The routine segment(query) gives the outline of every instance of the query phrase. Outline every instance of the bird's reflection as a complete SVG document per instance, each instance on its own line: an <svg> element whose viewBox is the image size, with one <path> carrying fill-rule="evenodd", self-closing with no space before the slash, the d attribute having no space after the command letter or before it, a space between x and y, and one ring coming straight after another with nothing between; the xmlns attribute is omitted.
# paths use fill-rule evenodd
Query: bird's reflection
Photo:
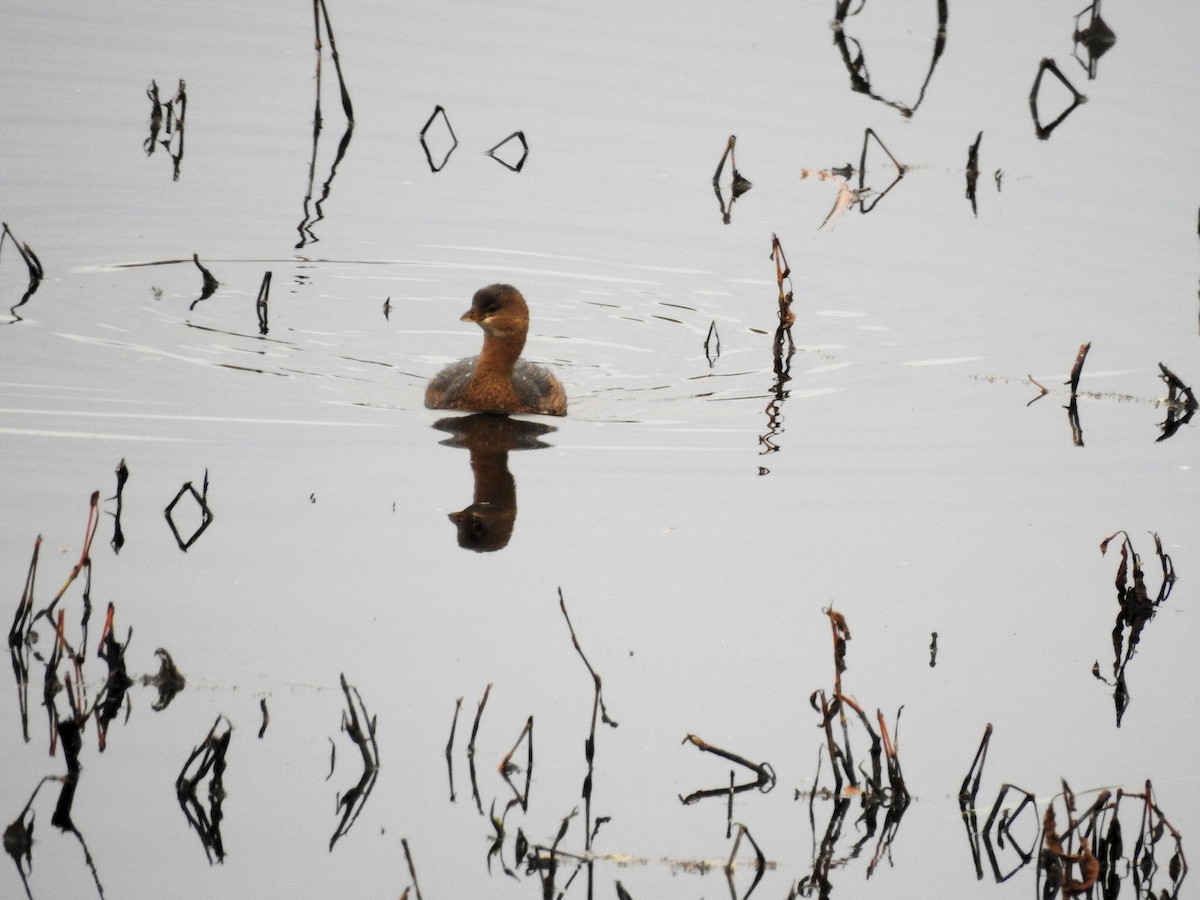
<svg viewBox="0 0 1200 900"><path fill-rule="evenodd" d="M480 413L462 417L448 417L435 422L434 427L451 435L442 445L469 449L474 483L473 502L465 508L448 516L457 528L459 547L480 552L490 552L504 548L510 542L517 511L515 480L508 468L508 452L516 450L540 449L549 446L539 438L557 429L547 424L516 419L503 415Z"/></svg>

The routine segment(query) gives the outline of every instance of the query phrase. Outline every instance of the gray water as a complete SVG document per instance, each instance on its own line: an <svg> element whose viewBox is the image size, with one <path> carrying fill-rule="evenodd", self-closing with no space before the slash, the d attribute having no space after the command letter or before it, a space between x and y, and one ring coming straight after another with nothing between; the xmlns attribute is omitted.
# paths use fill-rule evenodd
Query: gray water
<svg viewBox="0 0 1200 900"><path fill-rule="evenodd" d="M981 828L1004 782L1038 796L1012 831L1034 847L1043 810L1067 780L1083 809L1104 789L1143 792L1146 782L1188 851L1200 825L1195 708L1196 430L1189 422L1164 439L1162 362L1189 385L1199 381L1197 279L1196 5L1103 9L1117 41L1089 73L1072 56L1076 5L951 6L934 71L937 4L868 5L844 22L877 97L853 89L830 26L835 4L332 3L329 12L356 122L349 136L326 40L315 157L313 16L307 6L227 3L205 8L112 4L69 12L13 2L0 14L0 217L40 258L46 277L24 303L28 271L9 239L0 248L0 577L15 613L36 536L43 535L34 605L46 608L81 555L91 492L114 497L118 461L126 461L119 554L105 514L92 544L86 702L100 695L107 667L94 655L109 602L131 676L157 672L156 647L168 649L188 684L159 712L154 687L135 684L100 753L94 719L85 726L69 832L51 824L61 783L37 793L28 891L33 897L398 896L413 882L400 839L406 839L424 898L541 896L543 878L514 863L516 832L547 848L576 808L558 850L584 855L587 815L606 818L568 895L652 897L744 896L755 875L745 840L731 890L720 867L732 852L725 799L678 800L748 772L681 742L689 733L775 771L775 789L737 794L732 810L771 862L753 896L782 898L814 869L834 802L810 792L833 786L813 691L834 691L829 606L851 627L841 689L894 728L911 797L888 846L865 835L854 800L828 873L838 896L1029 896L1037 861L998 885L984 855L978 880L957 796L987 722L995 728L978 797ZM554 368L572 403L534 448L489 455L492 473L512 473L511 539L491 553L462 549L448 517L476 497L470 457L422 406L424 383L443 363L478 352L479 331L457 320L480 285L513 282L532 304L529 358ZM27 742L13 681L0 708L0 818L14 823L42 777L67 772L41 704L44 664L31 652ZM1124 528L1143 562L1152 599L1161 580L1152 531L1180 576L1125 669L1130 701L1117 728L1112 681L1118 540L1101 556L1100 541ZM220 828L225 860L211 861L176 799L175 781L217 720L231 724ZM342 724L343 673L377 723L378 777L351 828L330 848L344 796L364 767ZM532 715L535 752L528 807L507 812L502 853L487 863L493 823L513 794L496 769ZM1040 140L1028 98L1043 57L1088 98ZM906 168L902 177L872 141L862 201L826 223L838 186L811 173L858 163L868 127ZM201 491L207 472L210 526L182 553L162 513L186 481ZM183 154L172 134L148 154L151 79L169 102L183 79L187 96ZM775 234L792 269L795 354L776 358ZM595 689L559 606L559 589L616 728L597 724L590 810L581 796ZM749 189L724 217L711 181L730 134ZM417 135L441 104L459 144L434 174ZM518 174L483 153L520 129L530 150ZM1069 90L1045 74L1038 105L1044 125L1072 103ZM81 638L82 575L59 601L72 645ZM1079 345L1089 342L1072 434L1066 385ZM474 743L480 801L472 800L466 749L479 699L492 684ZM967 150L981 130L975 211L965 196ZM1119 811L1130 857L1142 801L1124 798ZM10 863L0 873L0 896L23 896L22 874ZM1169 885L1170 837L1157 855L1156 891ZM265 272L273 274L263 334L255 303ZM445 750L458 697L452 801ZM201 514L186 497L176 508L185 537ZM866 761L871 740L851 718L855 759ZM33 650L46 657L55 633L42 618ZM194 253L220 284L206 300ZM437 121L426 135L435 155L449 144ZM554 889L562 890L576 863L562 856Z"/></svg>

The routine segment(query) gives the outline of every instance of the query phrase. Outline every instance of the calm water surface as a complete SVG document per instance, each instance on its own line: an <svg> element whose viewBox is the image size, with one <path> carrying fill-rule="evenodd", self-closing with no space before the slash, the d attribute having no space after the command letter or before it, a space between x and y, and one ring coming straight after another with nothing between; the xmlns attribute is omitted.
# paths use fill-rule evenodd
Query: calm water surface
<svg viewBox="0 0 1200 900"><path fill-rule="evenodd" d="M0 15L0 219L41 258L46 277L23 304L28 272L11 241L0 246L0 605L16 614L35 537L43 536L34 608L47 607L81 555L91 492L103 498L91 560L91 624L82 647L83 576L60 599L67 640L83 652L84 710L102 691L107 667L95 655L108 603L135 681L99 752L94 718L84 727L69 830L51 824L63 785L39 779L68 772L40 703L54 629L42 618L29 653L28 741L13 681L0 708L0 816L34 826L30 862L0 871L0 896L399 896L411 883L404 838L424 897L542 896L545 876L515 863L517 835L547 848L576 808L558 850L583 855L588 818L602 817L590 869L561 858L553 892L600 897L744 896L754 880L754 853L743 840L732 889L720 869L732 850L724 798L683 805L678 797L755 775L682 741L688 733L774 770L775 789L737 794L732 810L771 862L753 896L781 898L817 869L834 801L808 795L833 783L813 691L835 689L828 606L851 628L841 689L894 730L911 802L883 844L885 806L869 839L857 797L829 853L827 895L1025 897L1036 889L1036 861L997 885L985 853L979 880L956 797L987 723L995 727L979 794L980 829L1004 782L1038 796L1011 833L1034 847L1043 810L1067 780L1085 809L1102 789L1152 792L1189 853L1200 826L1196 706L1197 434L1189 422L1163 441L1162 362L1189 385L1199 380L1197 262L1196 4L1169 3L1150 14L1104 6L1116 42L1089 74L1072 56L1076 6L948 8L944 49L933 70L938 4L863 8L844 28L873 94L855 91L830 27L836 4L376 4L333 1L329 11L356 123L348 136L327 45L322 70L322 126L315 150L312 10L278 3L181 8L115 4L63 14L18 1ZM445 362L477 352L479 333L458 320L478 286L512 281L532 303L528 357L555 368L573 404L545 433L454 438L422 404L425 380ZM1118 542L1102 557L1099 542L1123 528L1142 559L1152 600L1161 580L1154 531L1179 575L1124 671L1131 700L1117 728L1111 682ZM231 730L223 777L220 864L189 825L173 786L215 720ZM379 775L349 830L329 848L363 761L345 730L342 673L376 723ZM1087 99L1039 141L1028 97L1044 57ZM527 806L508 810L500 856L486 856L512 792L497 768L532 715L536 753ZM906 168L904 178L871 142L861 202L825 224L838 184L802 174L859 163L868 127ZM162 513L186 481L203 488L213 521L184 554ZM463 550L449 515L482 499L499 509L499 548ZM776 359L775 233L792 269L795 354ZM590 809L581 795L595 691L559 607L559 588L616 729L597 724ZM161 131L150 155L151 79L166 104L186 82L185 144ZM739 172L753 183L724 217L711 178L731 133ZM434 174L417 135L441 104L458 144ZM153 711L157 647L167 648L188 682L163 711ZM519 130L530 148L518 174L483 152ZM1043 125L1071 106L1071 92L1048 73L1038 103ZM1071 364L1086 341L1075 440L1066 409ZM467 750L479 700L492 685L474 742L479 804L471 796ZM975 212L965 196L967 150L981 130ZM1129 857L1143 806L1126 797L1119 811ZM120 552L112 550L117 465L125 459ZM190 496L176 507L185 538L201 521ZM255 305L265 271L273 272L264 332ZM867 762L871 738L850 719L855 759ZM1188 895L1168 877L1164 843L1154 889ZM451 143L438 120L426 135L437 158ZM205 300L195 253L220 284ZM451 763L444 750L461 696ZM73 719L63 692L54 717Z"/></svg>

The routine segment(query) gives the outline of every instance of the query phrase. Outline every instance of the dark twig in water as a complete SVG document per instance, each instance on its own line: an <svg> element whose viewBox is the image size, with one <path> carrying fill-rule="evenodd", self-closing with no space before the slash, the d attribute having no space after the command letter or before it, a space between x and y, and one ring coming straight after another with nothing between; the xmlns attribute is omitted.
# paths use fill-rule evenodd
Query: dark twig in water
<svg viewBox="0 0 1200 900"><path fill-rule="evenodd" d="M39 259L30 246L19 242L7 223L0 223L3 227L0 231L0 250L6 238L11 239L28 270L28 281L26 289L20 300L9 309L13 319L5 324L15 324L23 319L15 312L19 307L23 306L36 291L44 277L44 270Z"/></svg>
<svg viewBox="0 0 1200 900"><path fill-rule="evenodd" d="M695 735L688 734L682 743L691 743L702 751L714 754L751 770L756 776L754 781L727 788L704 789L695 791L685 797L679 797L683 805L690 805L702 799L713 797L726 797L731 793L739 793L754 789L766 794L776 785L776 777L772 767L768 762L754 763L737 754L722 749L708 743Z"/></svg>
<svg viewBox="0 0 1200 900"><path fill-rule="evenodd" d="M787 262L781 243L776 234L772 233L771 257L775 263L778 293L778 309L779 327L787 332L789 343L791 342L790 330L795 321L795 315L790 308L794 299L790 276L790 268Z"/></svg>
<svg viewBox="0 0 1200 900"><path fill-rule="evenodd" d="M410 876L412 881L417 900L423 900L409 846L406 838L402 838L401 841Z"/></svg>
<svg viewBox="0 0 1200 900"><path fill-rule="evenodd" d="M1166 401L1167 417L1159 426L1163 432L1155 441L1160 442L1174 435L1179 428L1191 421L1199 405L1191 388L1186 385L1173 372L1160 362L1160 377L1167 383L1169 392Z"/></svg>
<svg viewBox="0 0 1200 900"><path fill-rule="evenodd" d="M865 0L854 10L849 9L853 0L837 0L832 26L835 45L849 74L852 90L866 95L895 109L906 118L911 117L922 103L938 62L946 47L948 12L948 0L937 0L938 25L930 64L915 102L910 106L900 101L888 99L876 92L871 83L862 46L858 41L845 33L845 19L860 12L865 4ZM854 53L850 48L850 43L854 43Z"/></svg>
<svg viewBox="0 0 1200 900"><path fill-rule="evenodd" d="M181 550L185 552L189 549L213 521L214 517L212 512L207 503L208 473L206 468L201 492L197 492L191 481L185 483L165 509L164 513L173 534ZM190 494L199 506L201 514L201 521L199 525L189 538L185 541L178 530L173 518L173 512L176 506L185 494Z"/></svg>
<svg viewBox="0 0 1200 900"><path fill-rule="evenodd" d="M330 841L330 852L341 837L348 833L360 814L370 796L378 776L380 761L376 733L377 718L369 714L357 689L349 685L342 673L339 680L348 705L342 714L341 730L345 732L359 749L363 763L363 772L358 783L348 790L338 801L337 808L343 811L341 819Z"/></svg>
<svg viewBox="0 0 1200 900"><path fill-rule="evenodd" d="M458 145L457 139L444 108L440 105L436 105L434 110L422 128L419 134L419 140L431 170L434 174L441 171ZM434 161L431 148L427 140L427 133L439 114L452 142L439 164Z"/></svg>
<svg viewBox="0 0 1200 900"><path fill-rule="evenodd" d="M342 106L348 122L353 125L355 120L352 105L340 64L340 58L337 48L325 0L314 0L314 19L316 15L318 5L325 28L325 32L328 37L331 54L338 80ZM316 47L319 55L321 50L320 37L320 21L317 25Z"/></svg>
<svg viewBox="0 0 1200 900"><path fill-rule="evenodd" d="M256 300L256 310L260 335L268 335L268 305L272 273L271 271L266 271Z"/></svg>
<svg viewBox="0 0 1200 900"><path fill-rule="evenodd" d="M202 290L200 296L189 306L189 310L193 310L198 303L211 297L219 285L219 283L209 270L201 263L197 254L193 254L193 262L200 271L202 275Z"/></svg>
<svg viewBox="0 0 1200 900"><path fill-rule="evenodd" d="M585 848L590 852L593 833L591 826L592 819L591 812L596 734L598 718L606 724L614 728L618 727L618 723L609 717L603 699L601 678L589 662L582 649L570 619L561 587L558 591L560 609L567 624L573 645L592 678L594 687L593 706L589 734L585 742L585 756L587 767L581 793L585 808Z"/></svg>
<svg viewBox="0 0 1200 900"><path fill-rule="evenodd" d="M34 620L34 588L42 538L40 534L36 539L23 591L15 613L8 637L10 656L17 688L19 709L23 738L27 744L30 740L28 717L29 664L31 653L30 631Z"/></svg>
<svg viewBox="0 0 1200 900"><path fill-rule="evenodd" d="M512 748L501 760L498 769L514 794L516 800L524 811L528 811L529 791L531 782L533 763L533 717L530 716L516 740ZM511 780L511 775L521 769L510 761L523 739L527 742L527 758L525 768L525 785L523 791L518 790Z"/></svg>
<svg viewBox="0 0 1200 900"><path fill-rule="evenodd" d="M736 856L743 837L749 842L755 852L755 876L752 882L743 895L742 900L748 899L764 876L767 865L766 859L761 849L749 831L744 825L739 823L737 836L733 844L729 858L724 868L731 892L731 896L736 898L736 892L733 885L733 877L736 870Z"/></svg>
<svg viewBox="0 0 1200 900"><path fill-rule="evenodd" d="M470 779L472 786L472 794L480 814L483 816L482 803L478 788L474 761L475 753L475 743L484 709L486 705L493 685L489 682L477 706L477 710L466 752L468 758Z"/></svg>
<svg viewBox="0 0 1200 900"><path fill-rule="evenodd" d="M1026 375L1027 379L1035 386L1039 389L1040 393L1028 402L1026 406L1029 406L1049 393L1049 389L1044 386L1040 383L1031 375Z"/></svg>
<svg viewBox="0 0 1200 900"><path fill-rule="evenodd" d="M522 131L517 130L492 147L485 151L486 155L492 158L511 171L520 173L529 155L529 146ZM522 154L516 163L510 163L496 154L497 150L514 139L518 140L522 148Z"/></svg>
<svg viewBox="0 0 1200 900"><path fill-rule="evenodd" d="M856 194L860 213L865 214L870 212L900 181L908 171L908 167L898 161L874 130L866 127L864 134L859 170L859 185ZM896 169L897 174L884 190L880 192L868 203L865 198L870 193L876 193L866 184L867 170L867 155L871 138L882 149Z"/></svg>
<svg viewBox="0 0 1200 900"><path fill-rule="evenodd" d="M977 181L980 173L978 159L978 153L983 133L981 129L974 142L968 149L968 160L966 168L966 197L970 202L973 214L977 217L976 193Z"/></svg>
<svg viewBox="0 0 1200 900"><path fill-rule="evenodd" d="M968 801L973 808L976 800L990 742L993 731L992 723L987 723L983 736L972 763L960 787L959 797L960 803Z"/></svg>
<svg viewBox="0 0 1200 900"><path fill-rule="evenodd" d="M730 224L733 203L744 193L752 187L752 183L743 177L737 169L734 149L736 142L736 136L732 135L728 138L726 146L713 177L712 184L721 208L722 219L725 224ZM730 198L727 204L719 182L727 158L731 164L732 180Z"/></svg>
<svg viewBox="0 0 1200 900"><path fill-rule="evenodd" d="M123 489L129 477L129 472L123 457L119 462L116 469L117 483L115 495L109 500L115 500L117 505L115 513L108 513L114 517L114 530L110 545L115 553L119 553L125 543L121 520L123 508Z"/></svg>
<svg viewBox="0 0 1200 900"><path fill-rule="evenodd" d="M1086 96L1077 91L1074 87L1058 68L1053 59L1043 58L1040 63L1029 98L1030 109L1035 126L1035 131L1039 140L1047 140L1055 129L1063 122L1072 111L1087 100ZM1038 98L1043 76L1047 71L1051 72L1067 90L1071 92L1073 100L1056 119L1046 125L1041 124L1038 107Z"/></svg>
<svg viewBox="0 0 1200 900"><path fill-rule="evenodd" d="M223 776L226 766L225 759L232 733L232 724L220 714L205 739L194 749L181 770L176 782L177 799L190 825L197 831L210 864L223 861L225 856L221 832L222 808L224 799ZM199 783L211 773L207 808L200 800L197 794ZM191 765L199 760L194 771Z"/></svg>
<svg viewBox="0 0 1200 900"><path fill-rule="evenodd" d="M454 787L453 765L452 760L452 753L456 730L458 717L461 710L463 698L461 696L456 699L455 708L450 734L445 749L445 755L447 763L450 789L450 802L455 802L456 797Z"/></svg>
<svg viewBox="0 0 1200 900"><path fill-rule="evenodd" d="M715 320L712 320L704 344L706 357L711 369L715 364L716 360L719 358L721 350L720 338L716 325Z"/></svg>
<svg viewBox="0 0 1200 900"><path fill-rule="evenodd" d="M309 243L319 241L312 228L323 219L323 204L329 197L336 172L347 151L354 129L354 119L349 97L341 72L340 65L324 0L313 0L316 59L315 70L315 94L312 147L307 188L302 204L304 216L297 227L300 238L294 249L301 249ZM323 122L321 106L322 44L321 39L322 13L338 77L343 107L347 118L346 128L340 140L327 178L323 184L321 197L313 203L317 157Z"/></svg>
<svg viewBox="0 0 1200 900"><path fill-rule="evenodd" d="M1070 385L1070 391L1072 396L1076 395L1081 374L1085 361L1091 346L1091 342L1086 342L1080 346L1070 374L1069 381L1063 383Z"/></svg>

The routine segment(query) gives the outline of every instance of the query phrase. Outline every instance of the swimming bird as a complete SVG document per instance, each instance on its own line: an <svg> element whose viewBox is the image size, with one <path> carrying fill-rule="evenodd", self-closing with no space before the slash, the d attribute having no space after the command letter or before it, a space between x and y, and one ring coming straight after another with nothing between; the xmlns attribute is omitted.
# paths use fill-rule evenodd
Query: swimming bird
<svg viewBox="0 0 1200 900"><path fill-rule="evenodd" d="M426 390L425 406L432 409L450 409L498 413L530 413L559 416L567 415L567 399L561 384L548 370L520 358L527 337L529 313L525 299L515 287L505 284L493 284L480 289L474 294L470 308L460 320L477 323L485 333L480 355L456 362L444 368L432 379Z"/></svg>

